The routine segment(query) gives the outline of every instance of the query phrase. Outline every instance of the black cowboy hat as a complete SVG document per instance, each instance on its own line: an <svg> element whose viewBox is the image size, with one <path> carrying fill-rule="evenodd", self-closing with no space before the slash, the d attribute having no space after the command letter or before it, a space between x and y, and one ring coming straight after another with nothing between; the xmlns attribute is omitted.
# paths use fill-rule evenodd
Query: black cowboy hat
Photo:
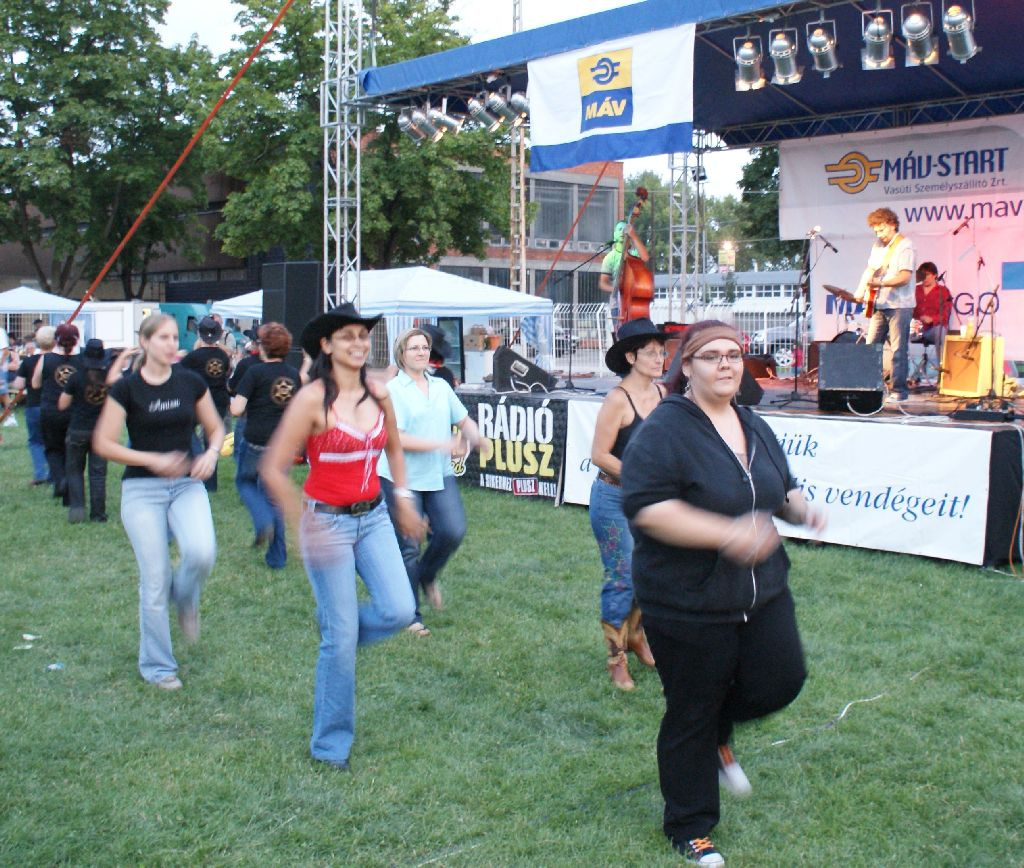
<svg viewBox="0 0 1024 868"><path fill-rule="evenodd" d="M619 327L616 341L608 350L605 357L605 364L612 372L624 377L632 367L625 357L626 352L634 352L654 339L663 343L671 337L669 333L658 330L649 318L643 317L627 321Z"/></svg>
<svg viewBox="0 0 1024 868"><path fill-rule="evenodd" d="M321 352L320 344L321 338L328 338L336 331L349 324L356 323L364 325L370 331L380 321L382 315L367 317L360 316L354 305L346 301L334 308L319 315L306 324L302 331L300 338L300 344L302 348L310 357L315 359Z"/></svg>
<svg viewBox="0 0 1024 868"><path fill-rule="evenodd" d="M96 338L92 338L87 341L82 353L82 363L84 367L94 369L101 369L106 367L106 354L103 341Z"/></svg>
<svg viewBox="0 0 1024 868"><path fill-rule="evenodd" d="M425 324L418 327L428 336L431 343L431 354L437 354L443 359L447 357L451 351L451 347L447 340L445 332L438 326L431 324Z"/></svg>

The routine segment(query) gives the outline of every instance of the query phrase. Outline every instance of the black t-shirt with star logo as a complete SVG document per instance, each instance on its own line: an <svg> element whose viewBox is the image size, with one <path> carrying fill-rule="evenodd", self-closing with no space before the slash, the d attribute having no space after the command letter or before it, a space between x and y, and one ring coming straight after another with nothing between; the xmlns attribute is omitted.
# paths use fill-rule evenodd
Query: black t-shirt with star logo
<svg viewBox="0 0 1024 868"><path fill-rule="evenodd" d="M214 405L221 416L227 415L229 401L227 384L230 373L230 356L220 347L203 346L193 350L182 359L181 364L186 368L193 371L201 376L209 388Z"/></svg>
<svg viewBox="0 0 1024 868"><path fill-rule="evenodd" d="M62 391L72 397L71 414L68 430L83 431L93 431L108 391L106 383L107 367L95 368L83 366L69 378Z"/></svg>
<svg viewBox="0 0 1024 868"><path fill-rule="evenodd" d="M53 352L48 352L43 356L42 383L40 397L40 406L42 410L56 412L58 399L66 384L74 373L78 371L81 366L81 355L69 355Z"/></svg>
<svg viewBox="0 0 1024 868"><path fill-rule="evenodd" d="M269 361L251 367L244 375L237 389L237 394L247 398L245 436L246 442L263 447L269 440L289 402L300 386L299 372L292 366L282 361Z"/></svg>

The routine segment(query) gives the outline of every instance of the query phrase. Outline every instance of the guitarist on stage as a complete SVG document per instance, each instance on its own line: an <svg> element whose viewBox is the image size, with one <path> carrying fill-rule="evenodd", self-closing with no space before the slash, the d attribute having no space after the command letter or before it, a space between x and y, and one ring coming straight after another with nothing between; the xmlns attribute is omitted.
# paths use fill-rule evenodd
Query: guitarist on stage
<svg viewBox="0 0 1024 868"><path fill-rule="evenodd" d="M868 344L888 342L892 355L892 377L889 401L904 402L909 396L907 383L908 369L908 347L911 321L915 304L915 251L911 241L899 233L899 220L895 212L887 208L878 208L868 215L867 222L876 235L876 241L872 247L855 295L856 301L865 303L865 314L869 320L866 340Z"/></svg>

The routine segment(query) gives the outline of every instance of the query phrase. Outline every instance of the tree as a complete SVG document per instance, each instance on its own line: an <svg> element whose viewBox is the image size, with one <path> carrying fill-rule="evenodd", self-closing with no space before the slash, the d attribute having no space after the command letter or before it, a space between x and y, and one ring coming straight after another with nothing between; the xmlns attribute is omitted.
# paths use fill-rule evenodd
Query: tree
<svg viewBox="0 0 1024 868"><path fill-rule="evenodd" d="M779 240L778 209L779 171L777 147L763 147L754 150L752 159L744 167L740 185L743 191L739 208L739 229L748 243L744 250L751 264L756 264L759 270L783 269L796 267L800 256L801 242Z"/></svg>
<svg viewBox="0 0 1024 868"><path fill-rule="evenodd" d="M319 256L322 233L322 132L320 128L319 88L322 77L322 10L297 4L288 12L264 55L254 64L215 131L216 139L208 153L208 167L222 169L245 186L229 196L217 234L227 253L238 256L255 255L280 245L290 257ZM493 137L483 132L469 132L417 146L398 131L395 115L367 114L362 162L362 254L364 267L383 268L398 264L435 262L450 249L483 256L487 235L484 221L504 226L508 219L508 166ZM381 5L377 22L376 63L393 63L464 44L448 12L451 0L400 0ZM238 18L247 30L243 40L251 45L278 7L267 0L249 0ZM240 51L229 56L228 63L238 65Z"/></svg>
<svg viewBox="0 0 1024 868"><path fill-rule="evenodd" d="M68 296L82 278L99 272L189 138L204 91L197 83L210 73L208 54L195 45L171 49L161 47L154 26L163 16L168 0L107 0L103 4L81 0L8 0L3 9L5 27L0 36L0 56L6 73L0 83L0 190L5 206L0 213L0 242L16 242L21 246L45 290ZM196 211L204 204L199 165L195 160L178 175L174 195L164 194L117 263L126 299L142 293L148 264L168 247L187 254L198 252ZM133 287L132 274L142 275L142 286Z"/></svg>

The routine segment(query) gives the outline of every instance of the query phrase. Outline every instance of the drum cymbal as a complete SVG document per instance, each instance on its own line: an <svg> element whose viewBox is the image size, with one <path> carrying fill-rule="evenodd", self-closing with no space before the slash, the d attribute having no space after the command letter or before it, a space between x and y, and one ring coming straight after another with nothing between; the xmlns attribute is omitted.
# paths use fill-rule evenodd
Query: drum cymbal
<svg viewBox="0 0 1024 868"><path fill-rule="evenodd" d="M839 298L847 301L857 303L853 293L840 287L828 284L823 284L823 288L827 291Z"/></svg>

